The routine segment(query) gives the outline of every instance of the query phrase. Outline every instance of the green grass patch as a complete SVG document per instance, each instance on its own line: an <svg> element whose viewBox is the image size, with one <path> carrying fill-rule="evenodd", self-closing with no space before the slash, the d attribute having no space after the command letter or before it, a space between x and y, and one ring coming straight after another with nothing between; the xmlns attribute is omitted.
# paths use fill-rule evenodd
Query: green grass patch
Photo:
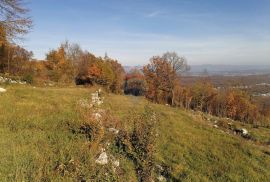
<svg viewBox="0 0 270 182"><path fill-rule="evenodd" d="M36 88L31 86L5 85L7 92L0 95L0 181L75 181L74 176L70 175L61 176L56 168L61 164L74 167L78 176L83 175L85 179L90 179L94 176L103 175L101 169L99 174L96 173L95 157L99 151L89 151L89 142L81 135L72 133L69 129L69 124L74 125L79 124L81 118L78 113L76 107L78 100L89 98L94 89L73 87L69 88ZM126 127L132 127L132 123L128 123L128 118L132 112L143 112L145 105L150 105L160 118L158 125L158 136L155 157L156 163L166 167L171 181L259 181L270 181L270 163L269 146L261 145L238 136L226 133L214 128L191 112L166 106L149 103L142 97L137 97L106 94L103 107L110 110ZM123 179L115 179L121 181L135 181L136 177L132 162L126 158L119 156L123 171ZM243 125L255 137L259 140L265 142L269 141L270 131L266 128L254 128L248 125ZM77 167L76 162L80 163Z"/></svg>

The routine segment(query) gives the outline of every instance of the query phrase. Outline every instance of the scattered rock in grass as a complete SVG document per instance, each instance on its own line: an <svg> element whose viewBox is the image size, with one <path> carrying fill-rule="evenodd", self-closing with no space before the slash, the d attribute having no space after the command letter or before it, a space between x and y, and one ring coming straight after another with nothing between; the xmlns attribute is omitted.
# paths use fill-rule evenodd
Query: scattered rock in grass
<svg viewBox="0 0 270 182"><path fill-rule="evenodd" d="M250 136L247 130L248 129L243 128L239 129L240 128L236 128L234 129L233 130L234 134L236 134L240 135L245 138L248 139L252 139L252 136Z"/></svg>
<svg viewBox="0 0 270 182"><path fill-rule="evenodd" d="M99 156L97 160L95 161L97 164L104 165L108 164L108 158L107 154L103 149L103 151Z"/></svg>
<svg viewBox="0 0 270 182"><path fill-rule="evenodd" d="M93 117L97 120L98 120L102 118L102 115L99 113L93 113Z"/></svg>
<svg viewBox="0 0 270 182"><path fill-rule="evenodd" d="M90 108L93 106L87 102L89 101L85 99L81 99L80 101L79 99L79 105L84 108Z"/></svg>
<svg viewBox="0 0 270 182"><path fill-rule="evenodd" d="M101 93L101 89L100 89L94 93L90 94L92 95L92 104L95 106L101 106L99 105L103 104L103 98L100 97Z"/></svg>
<svg viewBox="0 0 270 182"><path fill-rule="evenodd" d="M120 131L114 128L109 128L108 130L113 133L116 134L120 133L118 132Z"/></svg>
<svg viewBox="0 0 270 182"><path fill-rule="evenodd" d="M242 135L246 136L247 134L248 136L248 131L244 128L242 128L241 131L242 131Z"/></svg>
<svg viewBox="0 0 270 182"><path fill-rule="evenodd" d="M212 125L216 128L218 128L218 125Z"/></svg>
<svg viewBox="0 0 270 182"><path fill-rule="evenodd" d="M115 159L117 160L112 161L112 165L115 167L119 167L120 163L119 160Z"/></svg>
<svg viewBox="0 0 270 182"><path fill-rule="evenodd" d="M158 181L163 182L167 181L166 180L166 178L164 176L160 175L157 177Z"/></svg>
<svg viewBox="0 0 270 182"><path fill-rule="evenodd" d="M7 91L6 89L0 87L0 93L3 93Z"/></svg>
<svg viewBox="0 0 270 182"><path fill-rule="evenodd" d="M0 76L0 83L4 83L17 84L26 84L26 82L24 81L19 81L21 80L15 81L17 80L12 80L12 79Z"/></svg>
<svg viewBox="0 0 270 182"><path fill-rule="evenodd" d="M246 136L244 135L248 135L248 131L247 130L243 128L239 129L240 128L235 128L234 131L236 134L240 134Z"/></svg>

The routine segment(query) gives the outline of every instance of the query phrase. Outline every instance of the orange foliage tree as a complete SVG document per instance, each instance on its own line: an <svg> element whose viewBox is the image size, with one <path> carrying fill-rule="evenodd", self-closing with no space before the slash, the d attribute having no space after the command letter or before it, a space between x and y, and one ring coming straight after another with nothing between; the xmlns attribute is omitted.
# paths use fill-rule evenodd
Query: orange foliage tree
<svg viewBox="0 0 270 182"><path fill-rule="evenodd" d="M132 69L129 73L126 74L125 79L125 89L124 87L125 94L131 94L137 96L144 95L145 91L146 83L145 84L145 79L143 74L140 70L136 69Z"/></svg>

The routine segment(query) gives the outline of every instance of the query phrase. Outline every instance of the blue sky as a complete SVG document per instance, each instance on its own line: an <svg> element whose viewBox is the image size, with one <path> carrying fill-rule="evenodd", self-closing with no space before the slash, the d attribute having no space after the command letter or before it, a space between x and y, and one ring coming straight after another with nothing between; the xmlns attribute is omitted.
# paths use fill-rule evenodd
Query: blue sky
<svg viewBox="0 0 270 182"><path fill-rule="evenodd" d="M118 59L123 65L141 65L147 63L150 57L161 54L167 51L175 51L180 55L185 56L190 64L235 64L239 65L248 64L270 64L270 0L43 0L28 0L28 6L31 10L30 14L34 22L33 30L27 35L23 45L28 49L33 51L36 58L40 59L44 59L47 52L51 49L58 47L60 43L66 40L80 44L83 49L91 52L99 56L103 56L106 51L109 56Z"/></svg>

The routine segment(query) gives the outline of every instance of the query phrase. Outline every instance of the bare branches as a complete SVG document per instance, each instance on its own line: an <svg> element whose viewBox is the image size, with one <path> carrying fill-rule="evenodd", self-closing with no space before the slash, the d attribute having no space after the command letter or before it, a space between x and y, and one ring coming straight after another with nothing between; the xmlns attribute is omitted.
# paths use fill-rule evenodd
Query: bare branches
<svg viewBox="0 0 270 182"><path fill-rule="evenodd" d="M189 70L190 68L187 63L187 62L186 58L178 56L177 53L173 52L168 52L164 54L163 53L162 59L170 63L174 71L178 74L180 74L184 72Z"/></svg>
<svg viewBox="0 0 270 182"><path fill-rule="evenodd" d="M27 16L29 10L22 5L24 5L22 1L23 0L0 0L0 22L1 28L2 26L5 31L5 35L8 40L13 41L19 38L20 38L20 36L25 34L28 33L32 26L32 22L31 18Z"/></svg>

